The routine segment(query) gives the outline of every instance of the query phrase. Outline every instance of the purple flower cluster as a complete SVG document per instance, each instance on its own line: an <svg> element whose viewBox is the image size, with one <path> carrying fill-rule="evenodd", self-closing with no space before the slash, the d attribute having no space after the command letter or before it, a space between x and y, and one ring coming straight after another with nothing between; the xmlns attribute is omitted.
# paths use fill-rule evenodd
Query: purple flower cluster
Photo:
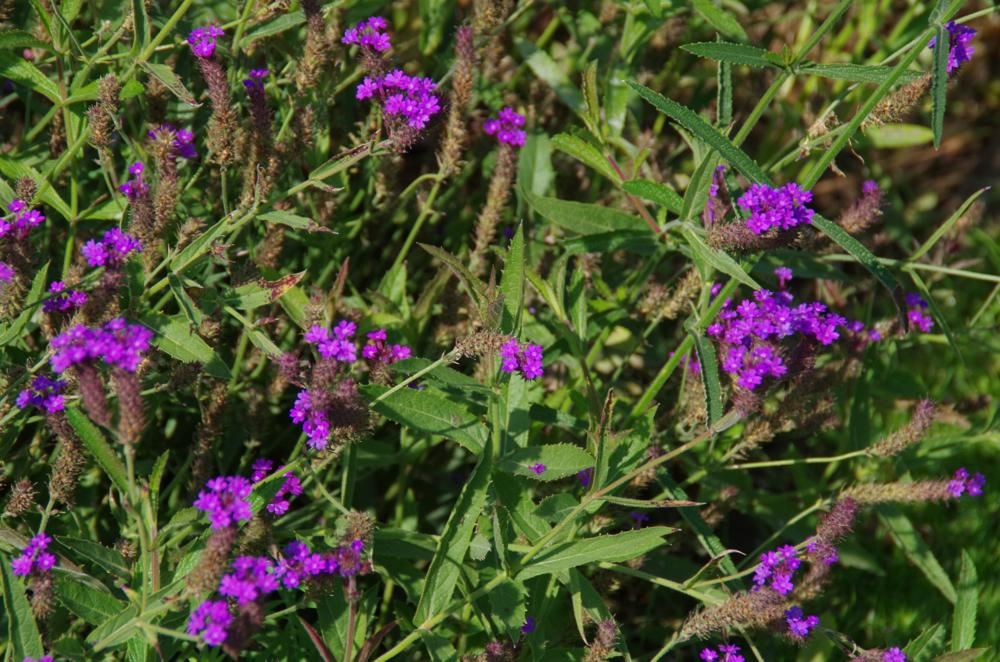
<svg viewBox="0 0 1000 662"><path fill-rule="evenodd" d="M483 125L483 131L488 135L495 136L498 142L516 147L521 147L525 145L526 133L521 128L525 123L525 118L510 107L506 107L499 111L498 116L487 120Z"/></svg>
<svg viewBox="0 0 1000 662"><path fill-rule="evenodd" d="M840 337L839 327L855 333L862 331L863 325L830 312L824 304L816 302L794 305L791 293L781 291L777 292L761 289L753 293L753 300L745 299L735 306L727 299L716 321L708 327L707 334L721 342L722 369L735 377L740 387L751 390L756 389L768 377L780 378L786 374L787 367L782 356L780 340L796 335L810 338L823 345L829 345Z"/></svg>
<svg viewBox="0 0 1000 662"><path fill-rule="evenodd" d="M298 392L295 403L290 411L290 416L293 422L301 425L307 437L307 445L315 450L324 450L328 444L331 431L331 423L326 411L320 407L314 406L312 393L307 388Z"/></svg>
<svg viewBox="0 0 1000 662"><path fill-rule="evenodd" d="M284 482L266 508L268 512L276 516L281 516L288 511L291 499L304 493L301 482L293 473L289 472L285 476ZM252 482L257 483L264 479L273 469L273 462L263 458L255 461L252 467Z"/></svg>
<svg viewBox="0 0 1000 662"><path fill-rule="evenodd" d="M12 281L16 273L14 269L7 262L0 261L0 283L8 282Z"/></svg>
<svg viewBox="0 0 1000 662"><path fill-rule="evenodd" d="M953 498L960 498L963 494L967 494L972 497L977 497L982 495L986 480L983 474L977 472L970 477L968 470L963 467L959 469L954 473L953 478L948 484L948 491Z"/></svg>
<svg viewBox="0 0 1000 662"><path fill-rule="evenodd" d="M505 372L512 373L519 370L524 379L533 380L543 375L543 351L541 346L528 343L519 343L516 338L511 338L500 347L499 353L501 358L501 369Z"/></svg>
<svg viewBox="0 0 1000 662"><path fill-rule="evenodd" d="M43 310L48 313L59 312L68 312L81 307L87 302L87 297L86 293L76 290L67 290L65 284L61 281L55 281L49 285L49 293L55 295L47 299L43 303Z"/></svg>
<svg viewBox="0 0 1000 662"><path fill-rule="evenodd" d="M81 248L81 252L90 267L99 267L103 266L112 269L120 268L125 262L130 254L142 251L142 243L131 235L117 228L112 228L105 233L100 241L94 240L87 241Z"/></svg>
<svg viewBox="0 0 1000 662"><path fill-rule="evenodd" d="M805 616L800 606L793 606L785 612L784 616L789 629L790 636L797 639L802 639L808 636L811 632L819 623L819 617L815 615Z"/></svg>
<svg viewBox="0 0 1000 662"><path fill-rule="evenodd" d="M949 34L949 48L947 72L951 73L959 68L961 64L971 60L975 50L970 44L977 31L971 27L960 24L950 20L945 26ZM936 35L929 43L928 48L934 48L936 44Z"/></svg>
<svg viewBox="0 0 1000 662"><path fill-rule="evenodd" d="M925 333L930 332L934 326L934 321L927 312L928 304L922 297L915 293L907 293L905 296L905 301L908 307L907 316L910 325Z"/></svg>
<svg viewBox="0 0 1000 662"><path fill-rule="evenodd" d="M317 346L318 353L325 358L344 363L354 363L357 359L357 346L352 339L357 329L356 323L346 320L342 320L331 330L315 324L304 336L306 342Z"/></svg>
<svg viewBox="0 0 1000 662"><path fill-rule="evenodd" d="M766 552L761 555L760 562L754 574L754 591L766 586L782 595L786 595L792 591L794 587L792 579L801 562L794 547L787 544L774 550Z"/></svg>
<svg viewBox="0 0 1000 662"><path fill-rule="evenodd" d="M440 111L441 107L438 97L433 93L437 86L431 78L408 76L401 70L397 69L382 77L365 77L358 87L356 93L356 99L361 100L375 98L382 104L384 114L402 118L409 127L419 130L424 129L431 117Z"/></svg>
<svg viewBox="0 0 1000 662"><path fill-rule="evenodd" d="M219 476L208 481L204 489L200 491L194 503L194 507L208 514L213 530L224 529L251 518L252 512L248 498L252 490L252 483L244 477L236 476Z"/></svg>
<svg viewBox="0 0 1000 662"><path fill-rule="evenodd" d="M234 619L230 612L228 603L224 600L206 600L200 604L190 616L187 625L187 633L196 636L200 635L205 643L210 646L218 646L225 642L227 635L227 629Z"/></svg>
<svg viewBox="0 0 1000 662"><path fill-rule="evenodd" d="M163 123L147 132L148 138L155 141L160 139L165 136L169 138L172 144L174 157L186 159L193 159L198 157L198 153L194 143L194 134L190 130L177 128L173 125L168 123Z"/></svg>
<svg viewBox="0 0 1000 662"><path fill-rule="evenodd" d="M264 87L264 78L270 75L270 71L264 67L260 69L254 69L250 70L248 78L243 80L243 85L249 90L251 89L259 91L263 91Z"/></svg>
<svg viewBox="0 0 1000 662"><path fill-rule="evenodd" d="M74 365L100 360L114 367L134 373L142 359L142 354L148 349L154 333L141 325L128 324L123 318L117 318L108 322L102 327L90 327L80 324L74 326L52 339L51 344L53 354L50 360L53 370L59 374Z"/></svg>
<svg viewBox="0 0 1000 662"><path fill-rule="evenodd" d="M394 344L390 345L386 344L387 338L387 333L385 329L377 329L367 334L368 342L362 350L363 357L368 360L388 364L411 357L412 353L411 348L405 345Z"/></svg>
<svg viewBox="0 0 1000 662"><path fill-rule="evenodd" d="M882 662L907 662L907 657L901 649L897 647L893 647L882 653Z"/></svg>
<svg viewBox="0 0 1000 662"><path fill-rule="evenodd" d="M44 655L36 659L31 657L27 657L23 658L21 662L54 662L53 656L49 655Z"/></svg>
<svg viewBox="0 0 1000 662"><path fill-rule="evenodd" d="M120 192L124 194L130 202L134 202L149 192L149 187L142 177L145 167L142 162L136 162L129 166L128 171L133 178L120 185L119 188Z"/></svg>
<svg viewBox="0 0 1000 662"><path fill-rule="evenodd" d="M43 533L38 533L29 542L27 546L23 549L22 554L11 562L11 568L14 575L25 577L32 574L39 575L49 572L57 563L57 557L47 550L52 538Z"/></svg>
<svg viewBox="0 0 1000 662"><path fill-rule="evenodd" d="M706 662L745 662L745 657L739 654L740 646L733 644L721 644L715 649L707 647L702 650L699 656L700 659Z"/></svg>
<svg viewBox="0 0 1000 662"><path fill-rule="evenodd" d="M63 392L67 385L65 381L48 377L44 375L37 375L32 381L29 387L21 391L16 400L17 405L22 409L32 406L49 413L63 411L65 407Z"/></svg>
<svg viewBox="0 0 1000 662"><path fill-rule="evenodd" d="M806 544L806 548L809 553L813 555L827 565L834 565L839 559L839 553L836 547L813 536Z"/></svg>
<svg viewBox="0 0 1000 662"><path fill-rule="evenodd" d="M211 58L214 54L218 38L224 35L224 31L220 28L214 25L210 25L196 28L189 33L188 42L194 55L200 58Z"/></svg>
<svg viewBox="0 0 1000 662"><path fill-rule="evenodd" d="M812 192L803 190L796 183L788 183L781 187L774 188L761 184L754 184L737 200L738 206L750 215L745 225L756 234L761 235L774 228L785 230L810 223L815 211L805 205L812 201Z"/></svg>
<svg viewBox="0 0 1000 662"><path fill-rule="evenodd" d="M385 18L378 16L374 16L345 31L340 42L349 45L356 45L380 53L391 49L391 40L389 34L384 31L389 27Z"/></svg>
<svg viewBox="0 0 1000 662"><path fill-rule="evenodd" d="M223 576L220 582L219 589L220 594L236 601L239 606L255 601L261 596L274 592L279 588L279 580L274 563L266 557L240 556L235 559L232 564L232 572Z"/></svg>
<svg viewBox="0 0 1000 662"><path fill-rule="evenodd" d="M13 199L7 207L11 215L5 219L0 219L0 240L7 237L19 241L25 239L33 229L45 221L44 214L35 209L29 209L27 203L20 199Z"/></svg>

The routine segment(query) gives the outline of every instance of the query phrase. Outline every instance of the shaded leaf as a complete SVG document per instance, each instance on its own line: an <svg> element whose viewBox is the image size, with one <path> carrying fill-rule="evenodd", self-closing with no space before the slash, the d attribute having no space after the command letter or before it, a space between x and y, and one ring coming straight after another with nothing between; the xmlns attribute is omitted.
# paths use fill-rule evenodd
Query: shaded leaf
<svg viewBox="0 0 1000 662"><path fill-rule="evenodd" d="M656 526L612 535L600 536L551 545L538 554L517 574L517 578L523 581L532 577L554 573L597 561L619 562L628 560L646 553L662 545L665 537L676 530L666 527Z"/></svg>
<svg viewBox="0 0 1000 662"><path fill-rule="evenodd" d="M893 67L877 65L864 65L845 63L835 63L829 64L809 63L799 68L802 73L818 75L827 78L855 82L880 84L886 81L892 75ZM920 78L923 74L917 71L904 71L898 79L904 84Z"/></svg>
<svg viewBox="0 0 1000 662"><path fill-rule="evenodd" d="M700 57L708 58L722 62L733 64L745 65L757 67L773 67L777 64L769 57L770 53L764 49L745 44L722 42L698 42L681 45L681 48Z"/></svg>
<svg viewBox="0 0 1000 662"><path fill-rule="evenodd" d="M502 458L498 465L499 470L540 481L551 481L573 475L586 468L594 466L594 459L592 455L580 447L565 443L559 443L540 446L531 446L518 449ZM529 467L544 464L544 469L539 475Z"/></svg>
<svg viewBox="0 0 1000 662"><path fill-rule="evenodd" d="M367 385L360 388L361 392L371 401L371 407L374 411L387 418L416 431L443 436L452 439L474 454L480 454L486 444L487 432L479 418L471 413L463 406L427 390L420 391L407 388L401 389L381 400L377 399L390 388L376 385Z"/></svg>
<svg viewBox="0 0 1000 662"><path fill-rule="evenodd" d="M605 206L537 196L520 187L519 192L532 209L554 224L579 234L590 234L623 230L648 230L646 224L639 218Z"/></svg>
<svg viewBox="0 0 1000 662"><path fill-rule="evenodd" d="M950 579L931 550L920 536L910 521L899 508L892 504L885 504L877 507L880 519L889 531L897 545L907 557L925 576L932 585L936 587L947 600L953 604L957 602L957 593Z"/></svg>
<svg viewBox="0 0 1000 662"><path fill-rule="evenodd" d="M979 593L977 573L972 558L966 550L962 550L960 571L957 589L957 600L953 615L951 649L955 653L971 647L975 642L976 624Z"/></svg>
<svg viewBox="0 0 1000 662"><path fill-rule="evenodd" d="M2 585L7 624L11 638L10 642L13 659L20 660L26 657L41 657L44 653L43 643L22 583L19 579L14 576L10 568L10 559L5 555L0 555L0 581Z"/></svg>
<svg viewBox="0 0 1000 662"><path fill-rule="evenodd" d="M65 413L66 417L84 445L121 493L128 494L129 485L125 466L99 430L78 408L66 408Z"/></svg>
<svg viewBox="0 0 1000 662"><path fill-rule="evenodd" d="M656 203L676 214L681 214L683 207L683 198L672 189L662 184L646 180L631 180L624 182L623 187L626 192Z"/></svg>
<svg viewBox="0 0 1000 662"><path fill-rule="evenodd" d="M936 150L940 147L943 130L947 99L947 93L948 73L947 68L948 62L950 34L944 25L939 25L937 28L935 45L933 49L933 60L931 85L932 107L932 119L931 126L933 134L933 143Z"/></svg>

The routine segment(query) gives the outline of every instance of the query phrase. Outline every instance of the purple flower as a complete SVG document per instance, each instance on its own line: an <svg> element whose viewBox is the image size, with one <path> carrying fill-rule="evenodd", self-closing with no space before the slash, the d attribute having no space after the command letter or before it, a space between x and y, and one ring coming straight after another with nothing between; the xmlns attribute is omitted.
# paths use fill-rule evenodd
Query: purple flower
<svg viewBox="0 0 1000 662"><path fill-rule="evenodd" d="M314 407L312 394L306 389L300 391L290 412L290 416L294 423L300 424L307 436L307 445L316 450L323 450L328 444L331 431L331 426L328 416L322 408Z"/></svg>
<svg viewBox="0 0 1000 662"><path fill-rule="evenodd" d="M129 174L134 178L120 185L119 190L126 196L129 201L133 203L148 192L149 188L142 178L142 174L144 171L144 164L141 162L134 162L128 169Z"/></svg>
<svg viewBox="0 0 1000 662"><path fill-rule="evenodd" d="M974 497L983 495L983 488L985 484L985 476L978 472L970 477L968 470L963 467L959 469L954 473L953 478L948 484L947 488L952 497L958 498L965 494Z"/></svg>
<svg viewBox="0 0 1000 662"><path fill-rule="evenodd" d="M248 499L252 489L251 481L239 476L222 476L207 481L205 488L199 494L193 506L209 515L212 530L226 529L240 521L250 520L252 513Z"/></svg>
<svg viewBox="0 0 1000 662"><path fill-rule="evenodd" d="M44 375L38 375L32 381L28 389L21 390L15 403L22 409L32 406L42 410L48 413L52 413L64 410L64 398L62 394L67 385L65 381L48 377Z"/></svg>
<svg viewBox="0 0 1000 662"><path fill-rule="evenodd" d="M899 647L892 647L884 652L882 655L883 662L907 662L907 657Z"/></svg>
<svg viewBox="0 0 1000 662"><path fill-rule="evenodd" d="M641 511L630 511L629 516L633 521L633 525L635 529L641 528L645 523L649 521L650 517L648 514Z"/></svg>
<svg viewBox="0 0 1000 662"><path fill-rule="evenodd" d="M123 370L134 373L142 360L142 356L148 349L154 333L142 325L134 324L128 324L124 318L116 318L105 324L103 331L101 356L105 363Z"/></svg>
<svg viewBox="0 0 1000 662"><path fill-rule="evenodd" d="M759 564L754 575L754 591L767 586L782 595L786 595L792 591L794 587L792 580L795 572L801 565L801 561L798 557L795 549L788 544L761 555Z"/></svg>
<svg viewBox="0 0 1000 662"><path fill-rule="evenodd" d="M736 204L750 215L746 223L748 228L756 234L761 235L774 228L785 230L810 223L815 212L805 204L812 201L812 193L801 189L796 183L788 183L781 187L774 188L761 184L753 184L739 199Z"/></svg>
<svg viewBox="0 0 1000 662"><path fill-rule="evenodd" d="M378 53L391 49L391 39L385 31L388 26L386 19L378 16L374 16L345 31L341 39L342 44L357 45Z"/></svg>
<svg viewBox="0 0 1000 662"><path fill-rule="evenodd" d="M959 68L961 64L971 60L975 50L970 43L977 31L971 27L960 24L950 20L945 26L949 34L949 48L947 72L951 73ZM934 48L936 44L936 36L930 40L928 48Z"/></svg>
<svg viewBox="0 0 1000 662"><path fill-rule="evenodd" d="M53 656L49 655L44 655L36 659L31 657L27 657L23 658L21 662L54 662Z"/></svg>
<svg viewBox="0 0 1000 662"><path fill-rule="evenodd" d="M43 310L50 313L57 312L67 312L81 307L87 302L87 295L83 292L75 290L66 290L65 284L61 281L54 281L49 288L49 292L56 295L47 299L43 303Z"/></svg>
<svg viewBox="0 0 1000 662"><path fill-rule="evenodd" d="M197 149L194 144L194 134L190 130L177 128L173 124L165 123L147 131L147 136L152 140L157 141L163 139L171 141L173 151L174 158L181 158L190 160L198 157Z"/></svg>
<svg viewBox="0 0 1000 662"><path fill-rule="evenodd" d="M213 647L219 646L225 641L227 634L227 629L234 619L229 610L228 603L224 600L206 600L200 604L190 616L187 625L187 633L196 636L200 635L206 644Z"/></svg>
<svg viewBox="0 0 1000 662"><path fill-rule="evenodd" d="M270 71L264 67L260 69L254 69L250 70L248 78L243 81L244 86L248 89L254 89L260 91L264 90L264 78L270 75Z"/></svg>
<svg viewBox="0 0 1000 662"><path fill-rule="evenodd" d="M260 597L278 590L279 586L279 578L276 566L271 560L265 557L239 556L232 562L232 572L222 577L219 588L219 593L236 601L239 606L255 601Z"/></svg>
<svg viewBox="0 0 1000 662"><path fill-rule="evenodd" d="M907 314L907 318L910 324L922 332L929 333L934 326L934 322L930 315L926 312L928 308L928 303L920 295L910 292L905 295L905 301L908 308Z"/></svg>
<svg viewBox="0 0 1000 662"><path fill-rule="evenodd" d="M533 633L536 629L536 622L534 616L526 616L525 622L521 627L521 634L529 634Z"/></svg>
<svg viewBox="0 0 1000 662"><path fill-rule="evenodd" d="M303 490L300 479L290 472L285 475L285 480L274 497L266 507L267 512L280 517L288 511L291 499L302 494ZM258 459L253 463L251 480L255 483L260 482L272 471L273 462L266 459Z"/></svg>
<svg viewBox="0 0 1000 662"><path fill-rule="evenodd" d="M740 648L734 644L719 644L716 650L708 647L704 648L699 655L699 659L708 662L745 662L745 658L739 654Z"/></svg>
<svg viewBox="0 0 1000 662"><path fill-rule="evenodd" d="M787 610L784 615L789 628L789 632L792 637L801 639L807 637L810 633L819 623L819 617L815 615L805 616L802 610L799 606L794 606Z"/></svg>
<svg viewBox="0 0 1000 662"><path fill-rule="evenodd" d="M71 366L94 361L100 358L103 348L103 334L100 328L92 328L79 324L72 327L51 339L50 346L53 351L50 361L53 371L57 373L61 373Z"/></svg>
<svg viewBox="0 0 1000 662"><path fill-rule="evenodd" d="M581 485L584 489L589 488L593 478L593 474L594 470L593 467L589 467L580 471L576 474L577 478Z"/></svg>
<svg viewBox="0 0 1000 662"><path fill-rule="evenodd" d="M543 474L546 470L546 466L540 462L532 464L528 467L535 475L539 476Z"/></svg>
<svg viewBox="0 0 1000 662"><path fill-rule="evenodd" d="M29 542L22 551L20 556L11 561L12 573L18 576L39 575L49 572L57 563L57 559L55 555L47 551L49 545L53 539L44 533L37 533Z"/></svg>
<svg viewBox="0 0 1000 662"><path fill-rule="evenodd" d="M200 58L211 58L214 54L218 38L224 35L224 31L220 28L212 25L197 28L191 31L188 37L188 42L194 55Z"/></svg>
<svg viewBox="0 0 1000 662"><path fill-rule="evenodd" d="M28 208L27 203L20 199L15 199L7 206L12 215L5 219L0 219L0 239L9 238L16 241L21 241L27 238L31 231L46 219L38 210Z"/></svg>
<svg viewBox="0 0 1000 662"><path fill-rule="evenodd" d="M498 142L516 147L520 147L525 144L526 134L521 128L525 123L525 118L510 107L505 107L499 112L497 117L489 119L483 124L483 131L488 135L495 136Z"/></svg>
<svg viewBox="0 0 1000 662"><path fill-rule="evenodd" d="M786 284L791 281L793 277L793 273L791 269L787 267L779 267L774 270L774 274L778 280L778 289L782 290L785 289Z"/></svg>
<svg viewBox="0 0 1000 662"><path fill-rule="evenodd" d="M411 357L412 353L411 348L405 345L394 344L390 345L386 344L387 337L387 333L385 329L378 329L367 334L368 342L362 350L362 354L365 359L372 361L388 364Z"/></svg>
<svg viewBox="0 0 1000 662"><path fill-rule="evenodd" d="M409 76L401 70L397 69L380 78L366 77L357 88L356 95L357 100L374 99L381 104L385 114L402 119L409 127L419 130L424 129L431 117L439 112L441 108L439 98L433 93L437 86L430 78Z"/></svg>
<svg viewBox="0 0 1000 662"><path fill-rule="evenodd" d="M501 370L512 373L519 370L523 378L532 381L543 374L543 351L541 346L527 343L519 343L516 338L511 338L502 345L499 351L501 359Z"/></svg>
<svg viewBox="0 0 1000 662"><path fill-rule="evenodd" d="M352 339L356 331L356 323L342 319L331 331L318 325L313 325L303 338L307 343L317 345L317 351L325 358L344 363L354 363L357 359L357 346Z"/></svg>
<svg viewBox="0 0 1000 662"><path fill-rule="evenodd" d="M103 266L110 269L117 269L124 265L129 255L142 251L142 243L131 235L117 228L112 228L105 233L100 241L90 240L81 247L81 252L90 267L99 267Z"/></svg>
<svg viewBox="0 0 1000 662"><path fill-rule="evenodd" d="M14 269L7 262L0 261L0 283L4 283L12 281L16 273Z"/></svg>

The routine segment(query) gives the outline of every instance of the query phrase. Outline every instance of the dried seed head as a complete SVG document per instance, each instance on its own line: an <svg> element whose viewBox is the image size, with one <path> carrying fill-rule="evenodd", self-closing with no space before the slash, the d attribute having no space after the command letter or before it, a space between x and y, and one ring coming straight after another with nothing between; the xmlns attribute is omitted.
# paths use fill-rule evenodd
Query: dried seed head
<svg viewBox="0 0 1000 662"><path fill-rule="evenodd" d="M470 26L462 26L457 30L455 40L455 62L451 84L451 95L449 101L449 110L444 139L438 155L438 159L441 171L446 176L454 174L457 170L467 139L467 124L468 108L471 100L476 62L476 54L473 42L474 33Z"/></svg>
<svg viewBox="0 0 1000 662"><path fill-rule="evenodd" d="M930 86L932 74L928 73L922 77L902 86L879 102L862 124L862 131L870 127L897 122L905 118L907 114L925 94Z"/></svg>
<svg viewBox="0 0 1000 662"><path fill-rule="evenodd" d="M59 448L59 453L53 465L49 486L50 493L58 501L71 508L75 502L75 497L80 475L86 463L80 442L75 437L70 429L71 436L60 435L61 441ZM56 415L49 415L50 420Z"/></svg>
<svg viewBox="0 0 1000 662"><path fill-rule="evenodd" d="M88 415L94 422L109 428L111 424L111 416L101 376L96 366L88 363L82 363L74 365L73 370L78 382L81 398L85 409Z"/></svg>
<svg viewBox="0 0 1000 662"><path fill-rule="evenodd" d="M840 499L852 499L860 505L869 505L881 503L900 502L921 502L949 500L955 498L949 491L949 480L928 480L905 483L880 483L851 486L840 493Z"/></svg>
<svg viewBox="0 0 1000 662"><path fill-rule="evenodd" d="M842 497L833 506L830 511L820 518L816 531L816 537L825 542L832 545L839 543L852 531L858 508L858 502L848 497Z"/></svg>
<svg viewBox="0 0 1000 662"><path fill-rule="evenodd" d="M198 58L198 64L208 89L208 94L212 107L212 114L208 124L206 141L213 159L219 165L225 167L235 164L238 156L236 147L238 126L237 119L232 102L225 68L219 60L212 58Z"/></svg>
<svg viewBox="0 0 1000 662"><path fill-rule="evenodd" d="M118 397L119 411L118 436L121 443L125 445L131 445L139 441L146 425L146 419L144 403L141 393L141 387L138 374L119 369L115 369L112 374L115 390Z"/></svg>
<svg viewBox="0 0 1000 662"><path fill-rule="evenodd" d="M196 566L187 577L187 592L192 596L201 596L217 589L222 576L229 567L230 554L237 537L237 530L234 526L214 530L209 538Z"/></svg>
<svg viewBox="0 0 1000 662"><path fill-rule="evenodd" d="M190 486L193 492L199 490L209 478L212 471L212 453L216 441L220 436L225 415L226 399L228 388L226 382L219 380L212 380L204 400L202 411L202 416L197 429L195 446L193 450L192 465L192 476Z"/></svg>
<svg viewBox="0 0 1000 662"><path fill-rule="evenodd" d="M866 181L862 187L862 194L836 221L851 234L857 234L868 230L878 219L881 215L882 191L874 181Z"/></svg>
<svg viewBox="0 0 1000 662"><path fill-rule="evenodd" d="M303 55L298 64L295 77L296 86L299 94L304 94L313 89L317 84L321 73L324 69L329 58L331 45L325 22L321 10L321 3L317 0L302 0L302 8L306 17L306 40Z"/></svg>
<svg viewBox="0 0 1000 662"><path fill-rule="evenodd" d="M54 586L52 573L48 572L35 575L31 578L30 585L31 596L30 600L32 612L37 620L44 620L53 612L55 605Z"/></svg>
<svg viewBox="0 0 1000 662"><path fill-rule="evenodd" d="M458 356L463 357L481 357L493 354L499 351L501 345L509 339L509 337L492 330L484 330L476 331L469 335L459 339L455 345L455 351Z"/></svg>
<svg viewBox="0 0 1000 662"><path fill-rule="evenodd" d="M25 201L29 201L33 199L37 191L37 183L31 177L25 176L18 179L15 186L15 197Z"/></svg>
<svg viewBox="0 0 1000 662"><path fill-rule="evenodd" d="M516 171L517 157L516 147L502 142L499 149L497 162L492 175L487 195L487 201L478 218L475 230L474 245L470 255L470 270L474 275L481 276L485 273L488 262L486 252L494 240L501 216L508 200Z"/></svg>
<svg viewBox="0 0 1000 662"><path fill-rule="evenodd" d="M783 618L784 611L788 608L787 600L774 590L765 589L749 592L740 592L733 595L721 604L709 606L696 612L687 619L681 629L680 640L686 640L694 637L705 638L717 632L732 630L738 626L751 628L764 627Z"/></svg>
<svg viewBox="0 0 1000 662"><path fill-rule="evenodd" d="M234 659L238 659L245 648L252 643L255 634L263 622L265 614L262 606L256 600L241 605L233 621L227 629L226 639L223 645L223 650Z"/></svg>
<svg viewBox="0 0 1000 662"><path fill-rule="evenodd" d="M918 402L910 421L899 429L889 434L868 449L868 454L883 457L888 457L897 455L918 442L924 437L934 420L937 407L933 401L926 399Z"/></svg>
<svg viewBox="0 0 1000 662"><path fill-rule="evenodd" d="M8 517L18 517L28 512L34 508L35 504L35 489L33 484L27 479L20 479L13 484L4 512L4 515Z"/></svg>
<svg viewBox="0 0 1000 662"><path fill-rule="evenodd" d="M361 540L365 543L366 549L371 543L371 539L375 524L375 520L371 515L357 511L351 510L345 517L345 534L342 543L347 544L356 540Z"/></svg>

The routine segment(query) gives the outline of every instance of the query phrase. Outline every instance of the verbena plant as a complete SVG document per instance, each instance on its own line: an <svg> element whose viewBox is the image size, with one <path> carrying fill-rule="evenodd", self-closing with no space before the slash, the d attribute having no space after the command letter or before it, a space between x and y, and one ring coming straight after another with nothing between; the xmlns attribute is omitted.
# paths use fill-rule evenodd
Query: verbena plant
<svg viewBox="0 0 1000 662"><path fill-rule="evenodd" d="M885 162L896 149L932 160L964 121L946 122L946 104L977 64L975 29L991 17L959 0L860 3L608 2L573 7L514 1L379 3L35 0L0 4L2 142L0 164L0 442L4 507L0 522L3 659L558 660L759 659L976 660L997 640L997 592L976 579L995 567L997 502L982 498L996 445L998 255L995 220L985 215L986 188L944 193Z"/></svg>

